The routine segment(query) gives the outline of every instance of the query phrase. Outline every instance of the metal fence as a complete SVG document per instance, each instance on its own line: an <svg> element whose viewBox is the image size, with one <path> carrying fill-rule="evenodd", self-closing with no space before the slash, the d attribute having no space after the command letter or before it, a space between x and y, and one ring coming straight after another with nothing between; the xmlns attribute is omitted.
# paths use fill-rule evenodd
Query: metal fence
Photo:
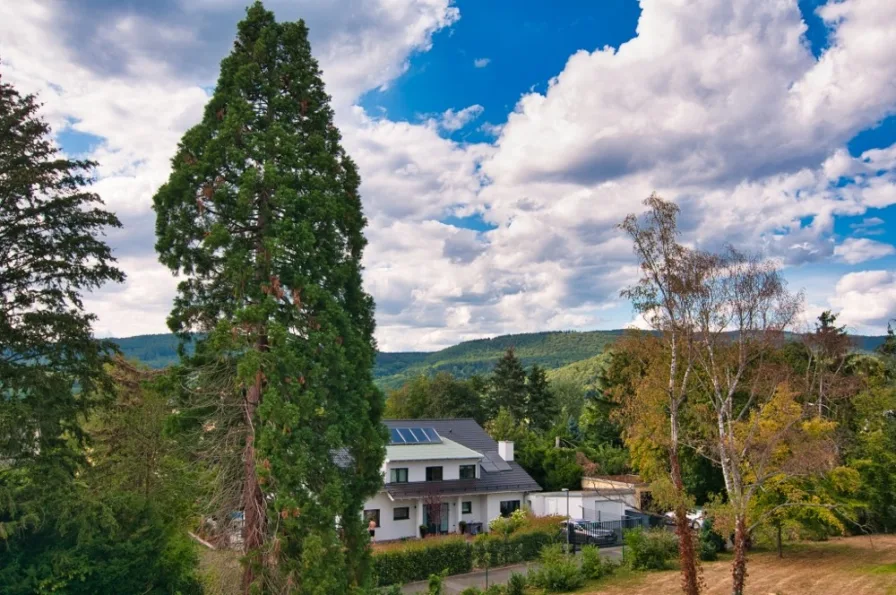
<svg viewBox="0 0 896 595"><path fill-rule="evenodd" d="M665 526L665 517L640 513L633 513L622 518L596 510L584 509L583 518L569 523L567 527L569 544L576 549L585 544L592 544L605 547L623 544L623 535L625 531L641 527L645 529Z"/></svg>

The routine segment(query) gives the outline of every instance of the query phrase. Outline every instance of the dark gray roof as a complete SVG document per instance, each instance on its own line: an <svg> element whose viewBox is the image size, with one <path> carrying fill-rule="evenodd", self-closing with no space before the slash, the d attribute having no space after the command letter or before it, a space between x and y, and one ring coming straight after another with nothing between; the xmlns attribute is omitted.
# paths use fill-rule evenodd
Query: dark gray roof
<svg viewBox="0 0 896 595"><path fill-rule="evenodd" d="M508 470L488 471L481 466L480 477L474 480L448 480L437 484L418 482L395 484L387 483L384 488L394 498L405 498L423 496L437 485L439 494L467 494L506 491L517 491L530 492L541 491L541 488L516 461L507 463ZM425 420L413 420L414 424L427 427L433 427L442 436L489 457L497 457L498 445L474 419L427 419ZM410 420L384 420L384 424L389 428L406 427Z"/></svg>

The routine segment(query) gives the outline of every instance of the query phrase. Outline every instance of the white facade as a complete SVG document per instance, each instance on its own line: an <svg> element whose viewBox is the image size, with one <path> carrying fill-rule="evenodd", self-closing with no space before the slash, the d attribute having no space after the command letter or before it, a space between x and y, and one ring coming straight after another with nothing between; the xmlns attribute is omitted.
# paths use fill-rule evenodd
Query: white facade
<svg viewBox="0 0 896 595"><path fill-rule="evenodd" d="M606 497L595 492L572 491L564 492L535 493L528 496L528 503L530 508L536 516L548 516L552 515L567 516L574 519L605 520L619 520L625 516L625 512L628 507L624 499Z"/></svg>
<svg viewBox="0 0 896 595"><path fill-rule="evenodd" d="M392 483L392 469L407 469L408 477L407 482L422 482L427 481L426 472L427 467L442 467L442 481L455 480L460 479L460 466L474 466L475 477L479 477L480 473L479 466L480 457L474 458L423 461L405 460L392 461L387 459L382 468L383 472L384 482Z"/></svg>
<svg viewBox="0 0 896 595"><path fill-rule="evenodd" d="M424 510L428 502L424 498L392 499L386 491L382 491L365 503L365 512L379 510L380 526L375 530L374 541L385 541L419 537L419 527L424 521ZM447 533L458 533L457 521L462 520L468 523L482 523L483 531L487 531L488 523L501 515L501 502L518 502L521 508L526 502L526 494L522 492L500 492L498 493L444 496L440 503L447 506L447 521L441 524L447 527ZM404 508L408 508L409 519L405 520L395 520L395 512L398 508L399 517L404 516ZM468 503L470 512L464 512L464 503Z"/></svg>

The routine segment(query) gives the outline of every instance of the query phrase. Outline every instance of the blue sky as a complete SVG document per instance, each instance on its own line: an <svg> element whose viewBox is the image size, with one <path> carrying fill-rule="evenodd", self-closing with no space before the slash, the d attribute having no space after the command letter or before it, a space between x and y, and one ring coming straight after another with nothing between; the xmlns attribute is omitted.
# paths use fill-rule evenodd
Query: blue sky
<svg viewBox="0 0 896 595"><path fill-rule="evenodd" d="M369 245L365 257L365 283L377 302L378 341L385 350L434 349L475 337L553 329L618 328L637 321L618 291L637 277L630 246L614 226L653 190L681 204L684 241L713 250L729 242L780 261L792 288L805 290L805 322L831 307L854 332L881 333L896 314L896 87L896 4L882 0L642 0L573 1L548 4L531 0L271 0L265 4L282 20L305 18L347 149L360 166ZM22 5L0 5L0 72L23 91L38 92L63 150L99 161L96 189L126 226L108 237L129 277L124 285L97 290L86 303L99 317L97 332L108 337L163 331L177 280L155 261L151 196L168 175L168 162L182 133L200 117L245 6L242 0L160 0L152 4L103 0L40 0Z"/></svg>

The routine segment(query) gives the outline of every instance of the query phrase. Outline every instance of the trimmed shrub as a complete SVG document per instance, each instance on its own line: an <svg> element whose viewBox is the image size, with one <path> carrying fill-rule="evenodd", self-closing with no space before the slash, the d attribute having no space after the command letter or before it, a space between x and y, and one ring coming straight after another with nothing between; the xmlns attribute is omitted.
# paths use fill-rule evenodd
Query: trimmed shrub
<svg viewBox="0 0 896 595"><path fill-rule="evenodd" d="M506 595L525 595L525 591L527 583L525 575L518 573L511 573L508 581L506 585Z"/></svg>
<svg viewBox="0 0 896 595"><path fill-rule="evenodd" d="M641 528L625 531L624 536L625 549L624 558L626 563L633 569L650 569L661 570L666 568L668 561L677 555L677 540L673 534L661 529L645 530Z"/></svg>
<svg viewBox="0 0 896 595"><path fill-rule="evenodd" d="M460 595L482 595L482 590L476 587L472 586L467 588L460 592Z"/></svg>
<svg viewBox="0 0 896 595"><path fill-rule="evenodd" d="M381 586L404 583L428 579L431 575L445 572L449 575L465 573L472 571L472 548L462 536L449 537L397 543L373 552L373 566L377 584Z"/></svg>
<svg viewBox="0 0 896 595"><path fill-rule="evenodd" d="M541 588L550 593L561 593L576 589L584 585L585 579L575 557L566 553L560 544L553 544L544 547L541 552L540 559L541 564L538 569L530 573L528 582L534 586Z"/></svg>

